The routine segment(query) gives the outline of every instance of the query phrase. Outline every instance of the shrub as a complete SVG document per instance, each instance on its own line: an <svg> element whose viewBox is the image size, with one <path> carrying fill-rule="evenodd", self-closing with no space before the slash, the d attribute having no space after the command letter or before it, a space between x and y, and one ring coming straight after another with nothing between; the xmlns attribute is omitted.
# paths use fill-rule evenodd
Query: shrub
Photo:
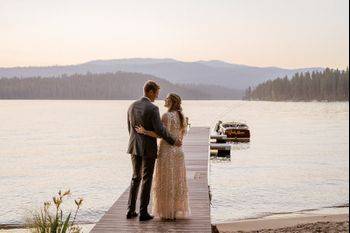
<svg viewBox="0 0 350 233"><path fill-rule="evenodd" d="M64 216L62 208L61 208L64 198L70 196L70 190L66 191L63 194L60 189L57 196L52 197L53 205L50 201L44 202L44 207L38 211L34 211L30 217L26 219L26 224L30 229L31 232L36 233L80 233L82 232L81 228L75 224L76 217L79 210L82 204L83 200L82 198L75 199L76 209L74 213L74 217L72 219L72 211L66 216ZM53 213L51 210L50 206L54 206L55 210Z"/></svg>

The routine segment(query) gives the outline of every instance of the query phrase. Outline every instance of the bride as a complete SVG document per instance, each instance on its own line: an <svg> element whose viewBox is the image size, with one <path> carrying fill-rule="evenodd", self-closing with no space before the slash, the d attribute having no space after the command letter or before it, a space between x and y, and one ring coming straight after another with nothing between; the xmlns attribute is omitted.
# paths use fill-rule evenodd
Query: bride
<svg viewBox="0 0 350 233"><path fill-rule="evenodd" d="M174 220L177 218L184 218L188 217L190 213L188 199L188 188L187 184L185 163L184 158L183 148L170 145L165 140L161 140L160 142L153 180L152 194L153 200L152 211L154 215L164 220ZM182 112L181 99L177 94L170 93L165 100L165 104L164 106L168 108L168 112L162 115L162 121L167 130L176 138L180 138L181 141L185 133L186 133L187 123ZM136 126L136 132L153 137L158 137L155 132L146 130L141 126Z"/></svg>

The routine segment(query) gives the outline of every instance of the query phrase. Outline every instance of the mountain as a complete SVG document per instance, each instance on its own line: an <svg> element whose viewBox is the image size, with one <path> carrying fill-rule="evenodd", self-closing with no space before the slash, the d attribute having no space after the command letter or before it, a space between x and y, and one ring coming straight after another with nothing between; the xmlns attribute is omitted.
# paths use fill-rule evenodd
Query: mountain
<svg viewBox="0 0 350 233"><path fill-rule="evenodd" d="M286 76L290 77L298 72L315 71L320 71L324 69L319 67L312 68L290 69L286 69L275 67L257 67L245 65L233 64L217 60L205 61L185 62L172 59L132 58L130 59L96 60L76 65L39 67L24 67L0 68L0 77L32 77L36 76L47 77L55 77L65 74L70 75L72 74L101 73L122 71L127 72L134 72L153 75L160 78L167 80L174 83L189 84L197 84L216 85L243 90L250 86L255 86L267 80Z"/></svg>
<svg viewBox="0 0 350 233"><path fill-rule="evenodd" d="M174 84L166 80L145 74L121 72L116 73L86 74L75 74L68 76L45 78L39 77L17 78L0 78L0 99L120 99L136 99L142 96L143 92L142 88L145 82L151 79L156 81L161 87L159 98L164 99L169 92L174 92L180 95L184 99L191 100L206 99L204 100L217 99L242 99L243 91L225 88L214 85L178 84Z"/></svg>

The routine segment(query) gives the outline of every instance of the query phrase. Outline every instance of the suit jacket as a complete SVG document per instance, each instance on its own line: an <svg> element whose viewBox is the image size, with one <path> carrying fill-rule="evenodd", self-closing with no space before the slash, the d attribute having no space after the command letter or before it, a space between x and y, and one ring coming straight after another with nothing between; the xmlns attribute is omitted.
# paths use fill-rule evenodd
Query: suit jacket
<svg viewBox="0 0 350 233"><path fill-rule="evenodd" d="M127 153L145 157L156 158L157 156L157 140L156 138L141 134L138 134L135 129L135 126L142 125L146 130L153 131L159 136L168 142L170 144L174 146L175 140L166 129L161 121L159 112L159 108L155 105L146 97L142 97L142 98L132 103L128 110L127 119L129 134L130 135Z"/></svg>

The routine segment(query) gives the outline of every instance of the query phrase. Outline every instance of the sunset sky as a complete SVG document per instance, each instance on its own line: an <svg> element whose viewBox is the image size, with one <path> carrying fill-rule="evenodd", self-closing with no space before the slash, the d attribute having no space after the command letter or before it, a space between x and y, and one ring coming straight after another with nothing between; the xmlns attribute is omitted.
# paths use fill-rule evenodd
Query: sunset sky
<svg viewBox="0 0 350 233"><path fill-rule="evenodd" d="M288 68L311 67L347 68L349 61L349 0L343 0L172 0L130 0L126 1L110 0L97 0L93 1L83 0L30 0L26 1L14 0L0 0L0 67L55 65L75 64L97 59L113 59L138 57L149 58L172 58L184 61L209 60L221 60L232 63L260 66L276 66Z"/></svg>

